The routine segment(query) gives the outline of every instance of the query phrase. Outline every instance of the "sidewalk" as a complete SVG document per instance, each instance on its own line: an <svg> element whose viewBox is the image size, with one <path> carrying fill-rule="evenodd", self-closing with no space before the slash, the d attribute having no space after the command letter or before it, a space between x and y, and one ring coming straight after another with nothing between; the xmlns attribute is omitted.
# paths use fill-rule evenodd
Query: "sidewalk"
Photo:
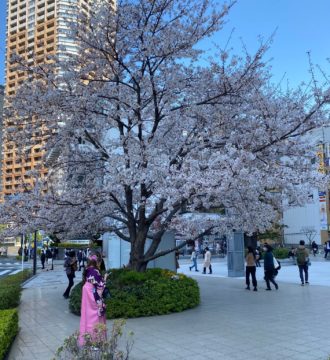
<svg viewBox="0 0 330 360"><path fill-rule="evenodd" d="M309 268L309 280L310 284L315 285L330 286L330 261L320 258L315 258L311 257L311 265ZM283 264L276 279L280 282L295 284L300 284L300 280L297 266L292 264ZM213 272L212 277L227 278L228 274L226 259L212 259L212 266ZM198 268L199 272L189 271L189 266L191 265L191 261L185 259L180 262L180 267L177 271L188 275L192 275L200 277L206 277L202 274L203 268L203 259L198 259ZM257 267L257 280L263 283L264 272L262 263L262 267ZM244 282L245 281L243 276L240 281Z"/></svg>
<svg viewBox="0 0 330 360"><path fill-rule="evenodd" d="M303 287L299 286L297 267L282 268L278 279L280 288L278 291L264 291L265 286L263 281L259 281L259 292L245 291L243 279L233 279L225 277L225 262L214 263L214 275L203 275L189 271L188 264L181 263L180 270L198 279L201 291L201 305L194 309L171 315L132 319L127 321L126 329L134 331L134 345L130 359L135 360L252 360L259 359L276 360L280 359L291 360L327 360L330 353L328 334L330 314L330 308L327 304L330 290L328 286L313 285L317 279L311 267L312 285ZM71 334L79 328L79 318L69 312L67 302L62 296L67 283L63 267L59 265L52 271L39 273L37 277L25 285L20 308L20 332L11 350L9 360L51 360L56 349L62 344L65 337ZM323 282L327 284L330 272L330 262L320 263L320 276L328 276ZM287 281L291 271L295 271L296 277ZM74 283L78 283L81 273L78 273Z"/></svg>

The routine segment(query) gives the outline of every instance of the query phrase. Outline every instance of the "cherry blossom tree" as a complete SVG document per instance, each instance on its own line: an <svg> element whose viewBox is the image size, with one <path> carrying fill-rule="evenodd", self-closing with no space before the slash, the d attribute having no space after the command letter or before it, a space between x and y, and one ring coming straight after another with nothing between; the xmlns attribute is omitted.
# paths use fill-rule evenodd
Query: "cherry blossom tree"
<svg viewBox="0 0 330 360"><path fill-rule="evenodd" d="M324 186L326 178L312 161L315 157L315 145L304 135L325 123L329 93L315 86L284 90L272 85L270 67L263 59L270 42L261 43L257 52L252 55L245 51L239 56L220 49L212 56L199 47L201 40L219 35L226 15L233 3L222 6L210 0L119 0L115 11L104 0L97 2L89 18L80 17L80 21L71 25L72 33L79 42L81 50L78 54L54 59L47 64L31 67L16 59L31 76L14 98L9 99L8 116L24 119L22 128L13 130L16 142L33 145L35 130L42 131L47 140L44 162L49 170L46 179L38 178L38 171L31 172L36 176L35 186L2 203L2 221L11 223L16 232L42 229L59 237L81 234L94 235L110 231L131 244L129 267L143 271L151 260L175 250L157 251L165 231L178 231L191 240L211 231L227 232L237 229L248 232L263 231L271 226L286 199L301 205L307 200L309 186ZM195 218L193 213L205 213ZM207 215L216 208L215 215Z"/></svg>

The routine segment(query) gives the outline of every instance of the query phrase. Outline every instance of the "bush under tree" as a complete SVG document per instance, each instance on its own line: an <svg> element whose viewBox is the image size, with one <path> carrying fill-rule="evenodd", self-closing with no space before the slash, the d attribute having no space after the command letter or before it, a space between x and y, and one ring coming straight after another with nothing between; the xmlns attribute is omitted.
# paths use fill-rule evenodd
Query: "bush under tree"
<svg viewBox="0 0 330 360"><path fill-rule="evenodd" d="M127 269L111 270L108 280L108 285L111 294L111 298L106 300L107 304L107 310L106 314L108 319L119 318L131 318L145 316L160 315L178 312L195 307L200 304L200 295L198 285L196 281L182 274L176 274L168 270L156 269L148 269L142 273ZM77 315L80 315L82 282L74 287L71 293L69 305L71 311Z"/></svg>

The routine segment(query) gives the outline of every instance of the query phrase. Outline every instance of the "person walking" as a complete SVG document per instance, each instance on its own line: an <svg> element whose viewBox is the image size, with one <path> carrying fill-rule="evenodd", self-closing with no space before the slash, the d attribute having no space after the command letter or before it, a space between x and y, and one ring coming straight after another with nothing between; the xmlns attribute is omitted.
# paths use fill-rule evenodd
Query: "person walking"
<svg viewBox="0 0 330 360"><path fill-rule="evenodd" d="M26 259L27 261L28 257L28 249L26 245L24 247L24 261Z"/></svg>
<svg viewBox="0 0 330 360"><path fill-rule="evenodd" d="M218 241L216 244L216 254L219 255L220 255L221 249L220 243Z"/></svg>
<svg viewBox="0 0 330 360"><path fill-rule="evenodd" d="M272 252L272 248L270 245L266 244L263 249L265 253L264 254L264 272L265 276L264 278L266 282L267 287L266 290L272 290L270 286L270 282L271 283L275 286L276 290L278 290L278 285L275 281L274 278L275 272L274 261L274 257Z"/></svg>
<svg viewBox="0 0 330 360"><path fill-rule="evenodd" d="M78 251L77 257L78 263L79 266L78 271L81 271L82 264L83 258L83 253L81 249Z"/></svg>
<svg viewBox="0 0 330 360"><path fill-rule="evenodd" d="M46 256L44 250L42 249L41 251L40 258L42 266L42 269L45 269L45 264Z"/></svg>
<svg viewBox="0 0 330 360"><path fill-rule="evenodd" d="M288 258L290 259L291 257L294 263L295 264L296 264L295 253L296 253L296 249L292 246L288 253Z"/></svg>
<svg viewBox="0 0 330 360"><path fill-rule="evenodd" d="M208 247L206 247L205 250L204 258L203 269L203 274L206 274L206 268L209 268L209 274L212 274L211 256L211 253Z"/></svg>
<svg viewBox="0 0 330 360"><path fill-rule="evenodd" d="M47 272L49 269L53 270L53 257L51 249L47 247L46 252L46 260Z"/></svg>
<svg viewBox="0 0 330 360"><path fill-rule="evenodd" d="M297 250L296 251L296 260L299 270L299 274L301 282L301 286L304 286L304 284L309 284L308 277L308 271L309 253L308 249L305 248L305 242L304 240L300 240L299 246Z"/></svg>
<svg viewBox="0 0 330 360"><path fill-rule="evenodd" d="M68 298L69 298L71 288L73 287L74 283L75 272L77 269L77 260L75 256L75 251L71 251L67 253L67 256L64 263L64 266L69 283L67 288L63 294L63 297L67 299Z"/></svg>
<svg viewBox="0 0 330 360"><path fill-rule="evenodd" d="M314 256L315 257L318 251L318 246L314 240L311 245L313 254Z"/></svg>
<svg viewBox="0 0 330 360"><path fill-rule="evenodd" d="M253 247L248 246L248 252L246 256L246 289L250 291L250 274L252 279L253 291L257 291L256 269L256 257L255 253L252 248Z"/></svg>
<svg viewBox="0 0 330 360"><path fill-rule="evenodd" d="M198 257L196 249L193 249L191 256L191 260L193 264L193 265L189 267L189 268L191 272L192 268L195 268L195 271L198 272L199 270L197 268L197 257Z"/></svg>
<svg viewBox="0 0 330 360"><path fill-rule="evenodd" d="M83 273L83 285L82 292L81 311L79 343L82 347L85 343L86 335L91 337L92 340L100 340L100 333L99 324L106 325L106 318L105 314L106 306L103 297L103 292L105 287L108 273L102 277L99 267L100 265L98 255L93 255L88 258L87 266ZM104 340L106 337L106 330L104 327ZM101 336L102 334L102 328L101 330Z"/></svg>
<svg viewBox="0 0 330 360"><path fill-rule="evenodd" d="M330 241L326 241L324 245L324 250L325 254L324 258L327 258L327 256L330 251Z"/></svg>

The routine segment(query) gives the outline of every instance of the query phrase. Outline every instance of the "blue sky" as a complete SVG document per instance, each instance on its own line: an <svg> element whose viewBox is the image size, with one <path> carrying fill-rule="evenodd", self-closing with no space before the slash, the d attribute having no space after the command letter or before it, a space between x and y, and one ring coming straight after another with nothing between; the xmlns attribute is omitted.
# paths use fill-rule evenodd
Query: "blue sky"
<svg viewBox="0 0 330 360"><path fill-rule="evenodd" d="M225 44L232 29L235 29L231 44L236 54L240 52L242 39L250 51L257 49L259 35L267 38L277 29L274 42L267 58L273 58L271 63L275 81L279 81L285 73L291 85L295 85L302 81L308 80L308 59L306 53L310 50L314 63L319 64L326 72L328 65L326 58L330 56L330 22L328 18L330 13L330 0L239 0L231 11L227 19L224 31L220 32L213 40L221 44ZM0 84L4 84L5 29L6 9L6 0L0 0Z"/></svg>

